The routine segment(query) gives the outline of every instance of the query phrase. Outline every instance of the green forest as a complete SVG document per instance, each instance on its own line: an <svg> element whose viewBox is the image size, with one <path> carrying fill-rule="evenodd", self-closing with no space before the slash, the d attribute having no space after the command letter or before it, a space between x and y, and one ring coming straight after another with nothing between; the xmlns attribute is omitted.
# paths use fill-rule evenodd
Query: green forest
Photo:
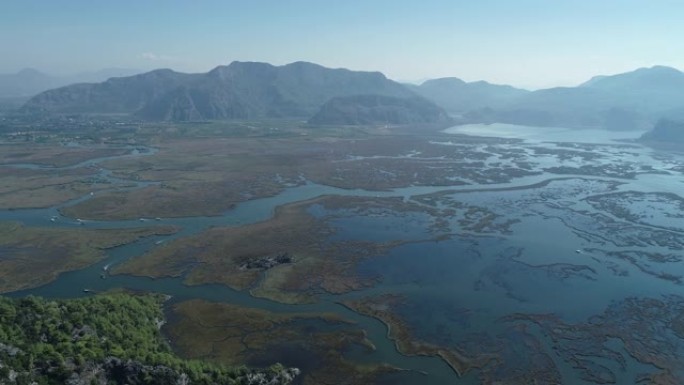
<svg viewBox="0 0 684 385"><path fill-rule="evenodd" d="M0 384L88 384L92 385L127 384L153 385L158 384L288 384L297 372L276 365L264 370L250 370L244 367L232 368L194 360L185 360L175 355L159 330L164 320L163 307L164 295L140 295L118 292L90 296L85 298L65 300L48 300L31 296L19 299L0 297Z"/></svg>

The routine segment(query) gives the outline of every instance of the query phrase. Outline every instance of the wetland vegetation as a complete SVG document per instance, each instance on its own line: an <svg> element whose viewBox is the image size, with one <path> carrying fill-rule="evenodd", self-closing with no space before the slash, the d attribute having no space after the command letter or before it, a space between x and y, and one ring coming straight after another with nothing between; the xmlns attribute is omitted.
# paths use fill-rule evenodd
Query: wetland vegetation
<svg viewBox="0 0 684 385"><path fill-rule="evenodd" d="M1 222L0 227L0 248L2 255L0 262L2 273L0 277L0 293L15 291L39 286L54 280L63 272L84 268L106 258L106 250L134 242L144 237L173 234L178 230L172 226L162 226L132 229L86 229L80 228L70 229L60 228L28 227L16 222Z"/></svg>
<svg viewBox="0 0 684 385"><path fill-rule="evenodd" d="M684 385L684 72L671 66L683 66L684 1L301 1L74 1L26 0L0 3L0 385Z"/></svg>
<svg viewBox="0 0 684 385"><path fill-rule="evenodd" d="M146 287L178 298L161 304L166 322L159 332L171 342L166 351L178 358L166 363L137 360L139 368L166 367L190 372L185 359L204 361L201 371L246 366L285 375L298 367L295 383L386 383L418 384L430 379L440 383L560 383L570 378L584 384L642 380L662 384L681 379L678 314L667 315L673 332L663 336L615 331L608 324L600 341L589 327L572 336L560 334L583 327L581 322L611 309L617 319L632 317L645 324L654 317L643 301L672 301L661 294L676 291L684 275L677 252L682 249L681 197L664 182L679 176L684 161L677 155L621 143L543 143L525 140L466 136L421 128L373 126L323 128L290 121L263 120L259 122L135 123L135 136L123 131L82 129L45 138L40 146L7 133L1 174L12 188L4 190L3 233L3 291L24 296L34 287L67 287L82 296L83 284L69 281L70 271L85 281L96 279L107 288ZM669 339L673 345L661 353L637 354L633 348L649 338ZM609 304L635 297L629 309ZM120 361L87 361L101 369ZM623 289L634 280L649 284ZM220 298L226 289L237 302ZM596 359L581 356L584 350L594 352ZM267 369L277 361L283 364L274 372Z"/></svg>
<svg viewBox="0 0 684 385"><path fill-rule="evenodd" d="M191 300L175 304L171 310L170 323L164 327L180 354L188 358L228 365L241 365L262 366L278 359L287 366L295 366L303 371L302 383L311 385L325 383L347 384L372 383L380 376L400 370L386 364L370 364L351 361L344 356L351 348L372 351L376 348L368 338L366 332L352 321L347 320L335 313L275 313L263 310L200 300Z"/></svg>
<svg viewBox="0 0 684 385"><path fill-rule="evenodd" d="M240 366L230 366L182 359L172 352L159 330L164 321L162 306L165 296L152 294L138 295L122 292L115 292L74 300L49 300L30 296L25 298L12 300L0 297L0 379L3 384L72 384L103 383L147 385L181 383L206 384L259 384L253 378L259 376L264 378L263 384L275 379L280 383L290 383L297 373L277 365L257 373Z"/></svg>

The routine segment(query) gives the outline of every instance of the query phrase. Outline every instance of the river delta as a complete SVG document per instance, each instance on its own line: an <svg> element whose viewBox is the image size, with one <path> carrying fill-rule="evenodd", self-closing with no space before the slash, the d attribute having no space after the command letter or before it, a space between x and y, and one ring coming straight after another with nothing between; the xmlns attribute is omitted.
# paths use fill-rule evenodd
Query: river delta
<svg viewBox="0 0 684 385"><path fill-rule="evenodd" d="M683 155L644 147L619 133L533 129L500 126L454 127L444 132L384 129L319 131L289 124L266 128L178 136L175 131L147 133L136 142L72 140L42 144L2 143L0 169L1 270L0 289L9 296L76 297L118 288L167 294L167 322L162 329L179 355L235 365L267 366L275 362L303 369L299 383L438 384L678 384L684 382L684 272Z"/></svg>

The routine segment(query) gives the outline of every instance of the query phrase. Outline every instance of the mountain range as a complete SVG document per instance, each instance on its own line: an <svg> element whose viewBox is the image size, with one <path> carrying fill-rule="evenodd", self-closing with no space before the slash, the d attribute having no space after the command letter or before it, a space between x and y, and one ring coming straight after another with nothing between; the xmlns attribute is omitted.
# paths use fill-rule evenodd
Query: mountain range
<svg viewBox="0 0 684 385"><path fill-rule="evenodd" d="M163 69L126 77L115 77L99 83L82 83L49 90L32 97L23 107L23 111L40 111L62 113L118 113L131 114L143 119L185 121L223 119L246 119L292 117L308 119L319 124L329 121L356 124L369 121L381 123L400 117L402 122L409 123L429 116L428 120L442 121L444 109L460 123L507 123L538 126L552 126L586 128L605 128L618 130L651 128L659 119L684 117L684 73L669 67L657 66L609 76L597 76L576 87L560 87L531 91L483 82L466 82L457 78L430 79L419 85L400 84L387 78L381 73L332 69L305 62L297 62L281 66L252 62L234 62L229 65L217 67L207 73L189 74Z"/></svg>
<svg viewBox="0 0 684 385"><path fill-rule="evenodd" d="M498 108L503 107L517 98L521 97L531 92L529 91L506 85L497 85L489 83L485 81L467 82L454 77L436 79L428 80L419 85L406 85L415 93L435 102L452 114L462 114L472 110L483 108Z"/></svg>
<svg viewBox="0 0 684 385"><path fill-rule="evenodd" d="M28 98L46 90L77 83L87 83L100 82L112 77L118 77L129 76L141 72L136 70L115 68L106 69L90 72L84 72L67 76L59 76L47 74L31 68L26 68L16 73L10 74L0 74L0 98Z"/></svg>
<svg viewBox="0 0 684 385"><path fill-rule="evenodd" d="M23 108L30 110L38 110L52 112L83 113L105 112L134 114L141 118L153 120L176 120L245 119L295 117L309 118L315 114L322 105L333 97L369 94L398 97L415 97L415 94L400 84L390 80L378 72L365 72L326 68L312 63L297 62L282 66L251 62L234 62L226 66L220 66L206 73L196 74L184 74L165 69L129 77L113 78L101 83L72 85L44 92L30 99Z"/></svg>
<svg viewBox="0 0 684 385"><path fill-rule="evenodd" d="M495 122L541 126L578 127L583 128L597 127L617 130L640 129L650 128L659 119L673 116L680 113L684 105L684 73L673 68L660 66L655 66L621 74L595 77L577 87L560 87L540 90L522 94L503 103L469 111L464 115L467 120L479 122Z"/></svg>

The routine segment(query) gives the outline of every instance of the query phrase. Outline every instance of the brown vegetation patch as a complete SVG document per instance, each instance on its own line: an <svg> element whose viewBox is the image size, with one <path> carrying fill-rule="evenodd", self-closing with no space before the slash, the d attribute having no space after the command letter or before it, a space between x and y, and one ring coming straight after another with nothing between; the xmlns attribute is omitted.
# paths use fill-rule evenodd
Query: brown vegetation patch
<svg viewBox="0 0 684 385"><path fill-rule="evenodd" d="M172 234L178 230L172 226L129 229L98 230L30 228L14 222L0 223L0 248L3 252L3 256L0 260L0 293L36 287L52 281L61 273L80 269L95 263L105 257L104 250L129 243L146 236Z"/></svg>
<svg viewBox="0 0 684 385"><path fill-rule="evenodd" d="M64 167L79 163L96 158L123 155L130 151L122 148L84 147L67 147L56 144L48 144L42 145L30 143L23 144L15 143L10 144L0 145L0 164L28 163L56 167Z"/></svg>
<svg viewBox="0 0 684 385"><path fill-rule="evenodd" d="M335 231L324 218L316 218L307 212L308 207L319 202L326 202L326 197L313 200L295 203L279 207L271 220L234 228L213 228L195 236L179 239L116 268L115 273L151 276L152 277L179 276L187 273L186 282L190 284L221 283L239 290L251 289L254 295L285 302L310 302L319 292L341 293L370 286L375 282L371 278L358 277L354 272L356 266L361 259L380 254L399 243L395 242L376 243L355 240L329 242L328 237ZM246 265L260 261L270 256L285 253L289 255L288 263L277 264L267 269L247 269Z"/></svg>
<svg viewBox="0 0 684 385"><path fill-rule="evenodd" d="M277 313L229 304L213 303L201 300L191 300L175 304L172 309L171 322L163 328L181 355L187 358L202 359L229 365L243 365L258 366L279 361L287 366L296 366L302 369L303 384L353 384L372 383L379 375L396 370L384 364L359 364L344 358L344 352L353 347L369 350L375 349L363 330L351 322L341 318L337 314L317 313Z"/></svg>
<svg viewBox="0 0 684 385"><path fill-rule="evenodd" d="M412 186L456 186L474 182L483 183L503 183L515 178L539 173L529 169L507 165L485 166L482 160L494 156L505 157L509 150L503 147L494 147L499 153L486 153L474 146L446 146L433 143L429 138L406 135L363 136L356 138L303 135L283 138L207 138L160 139L158 152L150 156L118 159L103 163L118 178L159 182L159 186L149 187L143 190L107 194L64 210L71 216L100 220L134 218L141 216L164 217L219 215L239 202L276 195L289 186L302 184L306 180L334 187L379 190Z"/></svg>
<svg viewBox="0 0 684 385"><path fill-rule="evenodd" d="M17 209L50 207L82 196L91 192L96 192L114 187L113 184L98 178L96 170L92 168L80 168L60 170L30 169L7 167L0 167L0 209Z"/></svg>

